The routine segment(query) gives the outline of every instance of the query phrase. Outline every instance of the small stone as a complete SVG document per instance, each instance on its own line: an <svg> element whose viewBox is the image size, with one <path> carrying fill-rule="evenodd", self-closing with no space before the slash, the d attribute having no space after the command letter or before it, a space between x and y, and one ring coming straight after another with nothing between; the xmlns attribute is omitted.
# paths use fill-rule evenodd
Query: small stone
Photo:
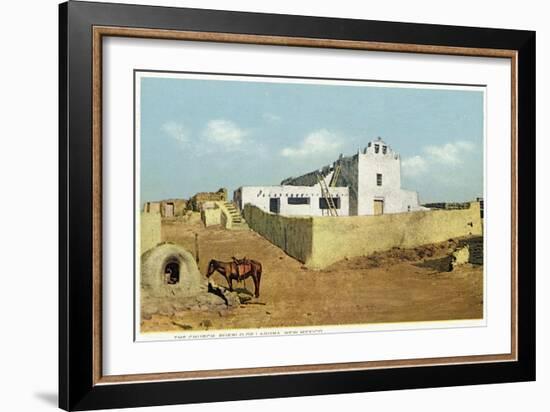
<svg viewBox="0 0 550 412"><path fill-rule="evenodd" d="M200 326L202 326L206 328L208 328L212 326L212 324L211 320L207 319L206 319L202 321L201 320Z"/></svg>

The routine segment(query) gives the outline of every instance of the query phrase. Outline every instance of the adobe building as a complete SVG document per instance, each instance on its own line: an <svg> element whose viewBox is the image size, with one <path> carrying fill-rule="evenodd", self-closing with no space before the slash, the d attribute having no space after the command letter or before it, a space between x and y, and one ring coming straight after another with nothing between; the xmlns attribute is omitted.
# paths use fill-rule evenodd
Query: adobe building
<svg viewBox="0 0 550 412"><path fill-rule="evenodd" d="M163 217L173 217L182 216L186 214L187 208L187 201L184 199L167 199L162 201L146 202L144 205L143 211L146 213L155 214L159 214Z"/></svg>
<svg viewBox="0 0 550 412"><path fill-rule="evenodd" d="M245 186L238 189L234 192L234 201L238 206L241 211L247 203L258 207L264 211L287 216L329 216L331 212L329 202L320 187L320 182L311 186L303 185L259 186ZM349 213L349 187L331 187L329 189L331 200L338 216L347 216ZM323 177L326 183L331 176Z"/></svg>
<svg viewBox="0 0 550 412"><path fill-rule="evenodd" d="M389 214L427 210L420 205L417 192L401 189L401 160L399 154L393 151L380 137L352 156L346 157L341 155L335 162L318 170L296 177L288 178L282 181L280 186L244 186L234 191L234 201L242 211L247 203L253 205L264 211L287 216L345 216Z"/></svg>
<svg viewBox="0 0 550 412"><path fill-rule="evenodd" d="M215 202L219 201L224 202L227 200L227 189L221 188L216 192L201 192L196 194L191 198L189 200L188 205L188 209L192 210L196 212L201 212L203 208L202 209L202 205L206 202Z"/></svg>

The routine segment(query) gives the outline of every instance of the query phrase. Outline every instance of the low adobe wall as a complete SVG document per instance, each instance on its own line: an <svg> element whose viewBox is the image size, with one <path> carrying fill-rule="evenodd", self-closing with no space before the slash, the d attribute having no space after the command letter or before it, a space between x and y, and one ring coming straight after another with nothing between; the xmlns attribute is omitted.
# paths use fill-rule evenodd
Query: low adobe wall
<svg viewBox="0 0 550 412"><path fill-rule="evenodd" d="M265 212L255 206L248 204L244 207L243 213L245 220L252 229L286 252L286 253L302 262L308 262L312 257L312 238L313 218L309 217L290 217L273 214Z"/></svg>
<svg viewBox="0 0 550 412"><path fill-rule="evenodd" d="M210 208L204 208L201 212L201 219L206 227L218 225L222 224L221 223L221 212L219 208L214 205L214 207Z"/></svg>
<svg viewBox="0 0 550 412"><path fill-rule="evenodd" d="M142 254L149 250L161 242L161 215L156 213L150 213L142 212L140 216L140 248L141 246L140 254Z"/></svg>
<svg viewBox="0 0 550 412"><path fill-rule="evenodd" d="M482 227L479 202L473 202L468 209L454 210L434 210L372 216L326 217L303 218L297 217L286 217L263 212L259 209L249 205L245 206L245 217L250 227L289 254L312 268L322 268L347 257L364 256L396 247L407 248L444 241L453 238L474 235L482 235Z"/></svg>
<svg viewBox="0 0 550 412"><path fill-rule="evenodd" d="M374 216L332 217L314 219L313 226L313 248L311 259L305 263L310 267L321 268L347 257L364 256L380 251L388 250L395 247L410 248L432 243L441 242L452 238L475 235L482 235L482 228L479 203L474 201L468 209L452 210L434 210Z"/></svg>

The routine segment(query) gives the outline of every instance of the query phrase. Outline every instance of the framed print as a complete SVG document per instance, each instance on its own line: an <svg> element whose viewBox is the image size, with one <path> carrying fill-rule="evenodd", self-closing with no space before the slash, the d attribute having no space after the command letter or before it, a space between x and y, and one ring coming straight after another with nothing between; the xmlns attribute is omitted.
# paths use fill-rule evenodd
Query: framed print
<svg viewBox="0 0 550 412"><path fill-rule="evenodd" d="M535 380L534 158L535 144L535 32L523 31L81 2L60 4L60 408L78 410Z"/></svg>

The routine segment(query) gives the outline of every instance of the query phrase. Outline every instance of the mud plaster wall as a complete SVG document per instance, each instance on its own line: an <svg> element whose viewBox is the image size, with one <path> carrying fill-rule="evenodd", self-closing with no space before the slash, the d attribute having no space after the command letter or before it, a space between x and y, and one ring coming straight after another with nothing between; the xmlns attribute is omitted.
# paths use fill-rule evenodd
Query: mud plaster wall
<svg viewBox="0 0 550 412"><path fill-rule="evenodd" d="M203 209L201 212L201 218L205 226L207 227L215 225L220 225L221 223L221 210L217 207L209 209Z"/></svg>
<svg viewBox="0 0 550 412"><path fill-rule="evenodd" d="M167 204L172 203L174 206L173 212L173 216L184 216L187 210L187 201L183 199L168 199L162 201L162 209L161 207L162 216L165 217L166 215L166 210Z"/></svg>
<svg viewBox="0 0 550 412"><path fill-rule="evenodd" d="M312 226L313 218L309 217L288 217L269 213L247 203L244 208L243 214L248 225L255 231L283 250L289 255L297 259L302 262L306 262L311 259L312 249Z"/></svg>
<svg viewBox="0 0 550 412"><path fill-rule="evenodd" d="M305 262L308 267L321 268L347 257L362 256L396 247L409 248L431 243L441 242L451 238L482 234L479 202L473 202L468 209L458 210L445 210L423 211L375 216L360 216L335 218L331 217L313 219L313 247L310 259Z"/></svg>
<svg viewBox="0 0 550 412"><path fill-rule="evenodd" d="M140 239L141 255L147 251L155 246L161 242L161 215L154 213L148 213L142 212L140 218Z"/></svg>
<svg viewBox="0 0 550 412"><path fill-rule="evenodd" d="M397 247L408 248L447 240L451 238L473 235L480 236L482 232L479 203L474 201L468 209L458 210L435 210L373 216L321 217L308 218L287 217L264 212L254 206L246 205L244 211L245 218L252 229L309 267L320 269L347 257L363 256Z"/></svg>

